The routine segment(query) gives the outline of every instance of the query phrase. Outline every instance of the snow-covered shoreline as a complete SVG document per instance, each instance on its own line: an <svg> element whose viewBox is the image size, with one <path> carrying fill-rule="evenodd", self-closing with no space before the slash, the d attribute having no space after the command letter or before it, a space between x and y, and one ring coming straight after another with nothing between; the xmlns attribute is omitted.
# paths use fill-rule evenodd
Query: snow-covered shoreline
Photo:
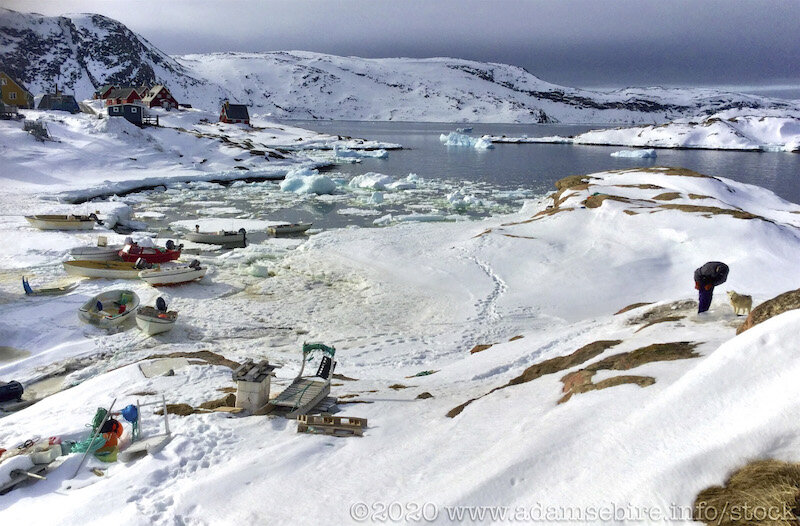
<svg viewBox="0 0 800 526"><path fill-rule="evenodd" d="M0 444L15 443L35 434L80 438L96 407L118 397L122 406L146 392L167 395L170 402L194 404L221 396L217 389L232 386L229 368L196 362L168 376L144 379L135 362L152 354L210 350L232 360L267 358L282 365L272 391L279 391L297 371L301 341L322 341L336 346L341 376L332 393L342 399L342 414L369 418L370 425L362 439L300 435L287 420L209 414L171 418L175 437L160 454L129 464L110 464L103 478L86 471L70 482L75 456L40 482L0 498L3 517L31 524L85 524L88 518L136 524L236 524L251 517L269 517L270 524L295 524L298 506L316 524L351 524L353 504L391 502L434 505L445 522L446 506L609 506L688 509L698 491L717 482L748 459L766 456L798 461L800 428L791 415L800 409L795 355L800 319L796 312L784 314L734 338L736 319L724 296L725 287L753 295L757 304L800 283L800 208L761 188L687 171L655 167L585 175L562 180L558 194L529 202L518 213L469 222L400 224L382 229L349 228L326 231L303 242L276 239L201 260L214 269L199 283L159 291L131 282L84 281L75 292L61 298L28 300L20 296L18 269L0 261L0 344L30 351L24 360L0 364L0 374L30 379L42 374L36 367L88 357L96 360L66 378L78 385L0 420ZM114 335L80 324L74 309L95 292L125 283L149 303L159 294L182 313L177 327L165 336L146 339L134 328ZM673 358L654 356L628 370L599 369L592 380L599 383L627 375L632 383L575 394L561 404L567 386L560 378L615 355L675 342L691 342L691 351ZM712 258L730 264L729 283L718 290L710 314L698 317L693 311L692 270ZM35 231L14 215L4 220L0 241L15 248L17 260L42 255L32 249L68 238ZM620 340L585 362L498 390L534 364L571 353L593 342ZM247 267L269 255L273 277L262 278ZM143 431L154 433L161 420L146 413ZM43 266L39 279L59 276L57 266ZM445 415L472 398L480 398L451 419ZM654 302L615 316L623 306L643 302ZM54 260L64 257L64 246L48 255ZM691 523L685 514L672 523ZM336 495L333 502L315 496Z"/></svg>
<svg viewBox="0 0 800 526"><path fill-rule="evenodd" d="M800 152L800 116L795 112L777 112L773 111L753 112L749 110L730 110L710 116L680 119L664 124L588 131L572 137L553 136L549 137L521 137L487 136L483 138L494 143L551 143L585 145L618 146L669 149L690 149L771 152Z"/></svg>

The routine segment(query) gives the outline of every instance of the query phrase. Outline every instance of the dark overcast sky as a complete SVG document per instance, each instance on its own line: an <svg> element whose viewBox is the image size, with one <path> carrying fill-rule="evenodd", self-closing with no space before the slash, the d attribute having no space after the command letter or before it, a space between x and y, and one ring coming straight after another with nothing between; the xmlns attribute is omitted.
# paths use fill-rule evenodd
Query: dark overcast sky
<svg viewBox="0 0 800 526"><path fill-rule="evenodd" d="M457 0L287 0L263 1L241 0L0 0L1 6L51 15L73 12L97 12L119 20L169 54L229 51L305 50L368 57L416 57L447 56L520 65L545 80L566 85L586 87L619 87L633 85L800 86L800 0L741 1L737 0Z"/></svg>

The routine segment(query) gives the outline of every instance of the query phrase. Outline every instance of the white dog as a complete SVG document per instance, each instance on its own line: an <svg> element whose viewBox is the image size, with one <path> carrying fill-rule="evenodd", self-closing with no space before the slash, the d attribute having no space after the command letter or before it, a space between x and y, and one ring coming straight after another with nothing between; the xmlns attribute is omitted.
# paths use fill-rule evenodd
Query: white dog
<svg viewBox="0 0 800 526"><path fill-rule="evenodd" d="M735 313L738 317L740 310L743 314L746 310L747 315L751 312L752 305L752 297L748 295L741 295L733 291L728 291L727 293L729 297L731 305L732 305Z"/></svg>

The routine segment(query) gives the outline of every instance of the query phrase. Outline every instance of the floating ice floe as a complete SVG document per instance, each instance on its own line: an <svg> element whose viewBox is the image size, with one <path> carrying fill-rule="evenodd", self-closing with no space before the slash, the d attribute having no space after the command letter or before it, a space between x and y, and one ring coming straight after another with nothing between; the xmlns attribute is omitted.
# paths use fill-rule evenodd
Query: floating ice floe
<svg viewBox="0 0 800 526"><path fill-rule="evenodd" d="M440 141L446 146L457 146L470 147L476 149L489 149L494 148L493 144L489 140L482 138L476 138L461 133L451 132L448 134L440 134Z"/></svg>
<svg viewBox="0 0 800 526"><path fill-rule="evenodd" d="M612 157L629 158L656 158L657 156L655 149L638 149L636 150L622 150L614 152L610 154Z"/></svg>
<svg viewBox="0 0 800 526"><path fill-rule="evenodd" d="M337 160L342 159L352 159L359 160L363 158L378 158L383 159L388 158L388 153L385 149L367 150L353 150L336 146L334 146L333 151L334 156Z"/></svg>
<svg viewBox="0 0 800 526"><path fill-rule="evenodd" d="M484 204L482 200L472 195L466 194L460 189L449 193L446 197L447 201L455 208L466 208L472 206L483 206Z"/></svg>
<svg viewBox="0 0 800 526"><path fill-rule="evenodd" d="M321 195L334 193L337 188L336 183L326 176L320 174L315 170L304 167L305 168L293 169L288 172L285 178L280 184L280 190L287 192L292 192L298 194L314 194Z"/></svg>

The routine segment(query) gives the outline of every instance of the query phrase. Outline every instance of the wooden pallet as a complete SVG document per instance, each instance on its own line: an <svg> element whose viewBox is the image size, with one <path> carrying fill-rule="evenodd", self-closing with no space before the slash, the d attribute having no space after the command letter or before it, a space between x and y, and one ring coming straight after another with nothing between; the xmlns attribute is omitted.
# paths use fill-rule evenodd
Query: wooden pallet
<svg viewBox="0 0 800 526"><path fill-rule="evenodd" d="M327 414L321 415L298 415L297 419L298 423L297 432L301 432L319 434L324 434L334 436L363 436L364 429L367 428L367 419L355 417L338 416L334 416Z"/></svg>

